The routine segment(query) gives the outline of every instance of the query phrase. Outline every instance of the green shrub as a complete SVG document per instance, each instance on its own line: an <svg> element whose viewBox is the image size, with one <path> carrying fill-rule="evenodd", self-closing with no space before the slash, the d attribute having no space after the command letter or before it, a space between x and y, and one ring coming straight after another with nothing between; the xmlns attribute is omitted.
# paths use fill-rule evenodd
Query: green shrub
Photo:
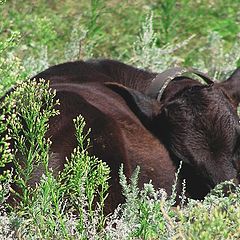
<svg viewBox="0 0 240 240"><path fill-rule="evenodd" d="M12 180L15 185L20 189L21 193L13 192L10 194L16 194L20 201L18 206L11 210L14 218L10 217L7 219L20 237L31 239L35 238L48 239L54 236L58 239L66 239L74 237L84 239L96 235L102 230L105 223L104 208L104 202L107 196L108 187L109 169L106 164L94 157L90 157L85 149L88 147L90 141L86 135L82 135L85 125L84 120L81 116L75 120L76 134L79 146L74 150L70 160L67 160L65 168L60 175L54 176L52 170L48 168L49 152L51 144L50 140L44 137L49 127L48 122L50 117L54 116L59 113L54 108L59 103L55 99L55 91L49 90L49 85L42 81L37 83L33 80L22 83L12 93L5 97L3 107L7 113L7 121L8 133L11 138L13 150L12 159L15 167L14 176ZM39 183L33 188L28 185L35 168L42 169L44 174L41 178ZM6 183L6 176L5 181L1 186L1 202L5 202L10 185Z"/></svg>
<svg viewBox="0 0 240 240"><path fill-rule="evenodd" d="M173 207L176 193L168 197L163 189L155 189L151 183L146 183L142 190L137 185L139 169L133 174L129 184L121 168L120 177L126 202L118 207L114 213L104 217L103 209L108 190L109 169L106 164L94 157L88 155L87 148L91 143L87 135L83 135L84 122L82 117L75 119L76 135L78 146L67 161L63 172L57 176L48 168L49 152L51 140L43 138L48 128L48 119L58 113L54 107L58 103L55 99L55 92L42 82L37 84L33 81L19 85L15 92L6 98L5 106L2 102L0 117L0 168L14 161L16 168L14 176L10 170L0 176L0 239L154 239L239 239L240 188L236 186L236 191L226 198L221 190L223 183L202 201L195 201L186 198L183 180L182 204L178 208ZM7 89L53 64L65 61L83 59L91 57L109 57L159 72L171 66L177 65L196 66L218 80L226 79L239 63L239 35L240 29L238 0L201 1L173 0L151 2L143 0L132 3L128 1L111 1L105 2L100 0L76 2L72 0L62 1L37 1L27 4L23 0L15 1L0 1L0 96L4 94ZM8 207L6 203L10 190L13 195L12 182L22 189L23 194L19 196L20 205L13 209ZM42 165L44 174L34 188L27 185L34 168ZM13 144L15 150L10 150L10 140ZM19 163L23 160L25 167Z"/></svg>

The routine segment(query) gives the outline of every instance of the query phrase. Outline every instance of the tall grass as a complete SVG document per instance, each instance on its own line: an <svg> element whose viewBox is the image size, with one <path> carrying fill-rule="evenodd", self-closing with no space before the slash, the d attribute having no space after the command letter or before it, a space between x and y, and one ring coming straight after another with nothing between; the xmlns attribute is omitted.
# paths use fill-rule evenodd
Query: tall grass
<svg viewBox="0 0 240 240"><path fill-rule="evenodd" d="M151 182L145 184L142 190L138 186L138 176L141 169L137 168L131 179L126 179L121 168L119 173L122 191L126 201L109 216L103 214L104 203L108 193L109 168L101 160L89 155L84 145L92 144L90 139L82 133L85 126L82 116L75 119L76 136L78 146L67 161L63 172L56 176L48 166L51 141L44 137L48 127L48 119L59 113L55 109L56 103L55 92L51 90L46 82L37 83L33 81L18 85L14 92L1 103L0 124L0 167L8 168L10 163L14 163L16 168L14 174L10 169L0 174L0 239L240 239L240 188L236 186L236 190L227 197L223 194L224 183L220 185L202 201L189 200L185 195L183 180L182 203L179 207L173 207L175 190L173 186L173 196L167 196L163 189L155 189ZM237 14L237 1L228 1L228 10L221 0L210 9L205 2L200 6L198 2L182 1L157 1L153 4L146 1L134 4L114 1L106 2L97 0L77 5L71 0L61 1L61 13L67 11L73 18L55 14L60 5L55 2L36 1L31 9L24 1L14 2L9 1L1 6L0 77L0 95L4 94L11 86L46 68L50 64L68 60L74 60L91 57L111 57L159 72L173 65L194 65L217 79L225 79L236 67L240 57L239 40L236 36L240 29L233 20ZM35 187L29 187L28 182L36 167L40 168L43 173ZM10 193L18 199L17 208L11 208L7 203ZM217 17L219 11L229 18ZM208 9L211 15L205 14ZM20 196L17 190L22 190Z"/></svg>

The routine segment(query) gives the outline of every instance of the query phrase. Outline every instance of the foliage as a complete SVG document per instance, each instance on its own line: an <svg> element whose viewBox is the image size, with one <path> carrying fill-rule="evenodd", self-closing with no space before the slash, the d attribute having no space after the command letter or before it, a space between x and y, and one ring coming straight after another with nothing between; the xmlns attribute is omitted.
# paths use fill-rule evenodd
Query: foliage
<svg viewBox="0 0 240 240"><path fill-rule="evenodd" d="M218 80L226 79L239 63L240 56L239 45L240 22L238 0L207 0L195 1L183 0L151 1L147 0L131 1L107 1L97 0L77 2L73 0L59 1L34 1L28 5L24 0L14 1L0 1L0 97L17 82L18 88L1 103L0 122L0 166L10 170L0 174L0 239L174 239L239 239L240 214L240 187L236 186L234 191L228 197L223 194L224 183L220 185L202 201L189 200L185 195L183 182L182 202L179 207L174 207L175 193L174 186L172 196L167 196L163 189L155 189L151 183L146 183L142 190L137 186L139 169L137 168L131 179L127 179L120 168L120 180L126 202L118 207L114 213L104 217L103 209L108 190L109 169L104 162L88 154L89 140L87 135L83 134L85 124L82 117L75 118L76 135L78 146L67 161L63 172L56 176L48 167L50 140L44 137L47 130L49 117L53 117L57 112L54 107L59 103L55 100L55 92L50 90L45 82L22 81L51 65L64 61L84 59L91 57L108 57L158 72L175 65L196 66ZM11 209L6 203L10 191L14 194L13 183L22 190L22 196L15 192L20 202L17 208ZM36 167L44 172L36 186L27 186L30 177ZM14 162L16 169L15 174L8 167Z"/></svg>
<svg viewBox="0 0 240 240"><path fill-rule="evenodd" d="M240 202L240 186L236 187L235 191L231 193L228 197L223 194L223 190L225 186L229 184L234 186L234 184L230 182L226 182L219 185L205 198L203 202L195 201L191 200L186 207L178 212L178 216L180 220L179 232L182 231L183 236L187 239L239 239L240 235L240 224L239 218Z"/></svg>
<svg viewBox="0 0 240 240"><path fill-rule="evenodd" d="M192 59L195 59L199 53L199 48L205 47L209 33L216 32L227 42L227 47L231 46L237 41L240 30L239 17L239 0L213 0L210 2L206 0L197 1L181 0L170 0L164 1L160 0L152 1L147 0L129 1L119 1L111 0L107 2L102 0L84 1L77 2L73 0L61 1L34 1L31 5L22 0L16 1L10 0L1 6L0 23L1 34L0 37L0 42L10 36L12 32L20 32L21 37L16 56L24 62L28 60L30 56L34 57L36 63L41 56L43 47L48 54L48 60L49 64L54 64L66 60L64 49L67 43L73 43L72 30L77 32L74 42L81 48L80 55L81 58L94 57L108 57L117 59L125 62L132 58L132 47L140 30L141 24L149 14L149 12L153 12L153 20L154 24L153 29L156 34L156 45L161 48L167 44L181 43L190 37L196 35L196 37L181 51L175 52L174 56L180 59L189 59L185 64L192 65ZM73 59L73 55L69 54L68 59ZM24 67L31 68L31 65L27 64ZM77 54L74 59L78 59L80 54Z"/></svg>
<svg viewBox="0 0 240 240"><path fill-rule="evenodd" d="M66 162L65 168L60 176L61 181L65 183L65 190L71 205L78 214L78 221L77 230L81 233L81 237L84 238L96 235L98 230L103 228L105 223L104 210L104 203L107 197L109 187L107 181L109 178L110 170L106 163L105 163L93 156L89 156L87 151L90 141L87 134L83 134L85 123L83 117L79 116L74 121L77 132L76 131L76 137L78 142L78 146L73 153L70 160ZM97 203L94 202L98 199ZM89 227L90 224L91 230Z"/></svg>
<svg viewBox="0 0 240 240"><path fill-rule="evenodd" d="M104 202L106 198L108 186L107 181L109 173L109 169L105 164L93 157L89 157L87 153L81 146L79 141L79 146L74 151L69 161L67 161L65 168L60 176L54 177L51 171L47 171L46 175L42 176L40 183L32 193L32 197L29 203L24 210L24 218L20 227L20 231L23 238L30 239L49 239L54 236L57 239L88 239L97 235L102 230L105 220L103 213ZM85 124L82 117L78 117L75 121L78 139L82 144L85 140L87 136L83 136L83 131ZM93 201L99 195L99 200L96 206Z"/></svg>
<svg viewBox="0 0 240 240"><path fill-rule="evenodd" d="M180 43L175 43L167 44L159 48L157 44L157 37L154 31L153 26L153 16L151 12L146 18L142 25L142 30L137 40L134 44L133 55L130 61L139 67L151 69L152 71L159 72L163 71L169 67L177 65L182 64L184 60L179 57L173 55L178 51L178 50L186 46L191 40L193 36L190 37L184 41Z"/></svg>
<svg viewBox="0 0 240 240"><path fill-rule="evenodd" d="M48 84L44 85L43 81L38 84L34 81L29 81L24 82L7 96L4 99L2 108L7 112L6 117L8 132L11 139L12 148L14 149L13 156L13 160L17 177L14 181L17 186L23 191L22 197L22 202L25 206L29 200L29 190L28 183L35 167L39 166L39 164L43 164L44 169L48 169L48 153L50 146L50 141L44 137L45 134L48 128L48 121L50 117L56 115L58 112L53 109L59 103L54 100L55 95L55 91L51 91Z"/></svg>
<svg viewBox="0 0 240 240"><path fill-rule="evenodd" d="M213 32L208 35L208 39L207 44L203 47L199 49L199 55L202 57L199 57L198 61L194 64L196 67L205 71L216 80L223 80L227 79L232 72L236 67L240 58L240 35L236 42L232 46L227 48L225 47L226 43L220 35L216 32Z"/></svg>
<svg viewBox="0 0 240 240"><path fill-rule="evenodd" d="M7 52L12 48L16 47L17 43L19 40L20 36L19 32L12 32L11 34L4 42L0 42L0 96L2 96L4 92L20 79L23 77L26 77L22 64L21 60L10 52Z"/></svg>
<svg viewBox="0 0 240 240"><path fill-rule="evenodd" d="M171 210L170 209L171 205L167 199L167 195L164 189L155 190L151 182L144 184L143 190L138 188L138 182L139 168L136 169L131 178L129 185L126 178L123 173L123 166L121 166L119 174L120 176L120 182L123 189L123 194L126 200L124 204L118 208L107 223L106 232L108 239L153 239L158 238L165 239L171 236L173 230L171 223L168 222L169 218L168 214Z"/></svg>
<svg viewBox="0 0 240 240"><path fill-rule="evenodd" d="M95 236L103 227L105 223L104 208L104 202L107 196L108 187L109 169L107 165L94 157L90 157L85 149L88 148L89 142L87 135L83 135L85 124L83 117L79 117L75 120L76 134L79 146L74 150L70 160L67 160L65 168L59 176L54 176L52 170L48 167L50 143L52 142L44 137L49 127L48 122L50 117L54 116L59 113L54 107L59 104L55 99L56 92L49 89L49 85L44 81L37 82L33 80L29 80L16 87L12 93L5 97L2 105L7 113L6 117L7 121L8 133L11 138L11 144L13 149L12 160L14 167L14 176L12 180L14 185L18 190L11 193L17 195L19 203L18 206L11 210L14 218L7 218L4 209L0 209L1 215L8 223L9 230L14 228L19 238L30 239L48 239L54 236L58 239L67 239L75 236L76 238L87 239L91 236ZM1 201L3 205L6 200L8 192L12 183L5 178L1 185ZM35 186L28 186L32 176L36 174L37 171L41 181ZM7 235L8 228L4 228ZM39 175L41 171L43 175Z"/></svg>
<svg viewBox="0 0 240 240"><path fill-rule="evenodd" d="M171 198L169 199L164 189L154 189L151 183L145 184L142 190L138 188L137 183L139 169L136 170L128 184L121 167L120 172L120 181L123 189L123 193L126 199L126 203L118 207L107 223L106 232L106 239L201 239L239 239L240 235L239 227L240 193L240 187L235 185L231 182L226 182L219 185L202 201L188 199L184 196L183 200L189 203L174 208ZM228 197L223 193L223 189L230 184L235 190Z"/></svg>
<svg viewBox="0 0 240 240"><path fill-rule="evenodd" d="M7 134L7 125L5 117L6 112L5 114L0 115L0 137L1 135L0 144L0 159L1 159L0 163L0 167L4 167L9 161L10 163L12 159L12 155L11 152L9 148L9 143L8 141L10 140L8 135Z"/></svg>

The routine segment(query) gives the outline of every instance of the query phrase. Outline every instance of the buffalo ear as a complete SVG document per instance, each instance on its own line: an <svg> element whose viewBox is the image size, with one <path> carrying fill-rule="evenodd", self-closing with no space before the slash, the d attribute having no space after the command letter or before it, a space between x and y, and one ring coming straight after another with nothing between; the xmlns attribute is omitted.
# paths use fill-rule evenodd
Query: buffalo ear
<svg viewBox="0 0 240 240"><path fill-rule="evenodd" d="M159 113L161 108L160 103L144 94L138 91L124 86L120 84L108 82L103 84L113 91L120 95L126 102L128 106L135 114L144 124L150 124L154 117Z"/></svg>
<svg viewBox="0 0 240 240"><path fill-rule="evenodd" d="M240 101L240 67L238 67L232 74L228 79L221 83L218 84L225 89L228 94L236 103L237 105Z"/></svg>

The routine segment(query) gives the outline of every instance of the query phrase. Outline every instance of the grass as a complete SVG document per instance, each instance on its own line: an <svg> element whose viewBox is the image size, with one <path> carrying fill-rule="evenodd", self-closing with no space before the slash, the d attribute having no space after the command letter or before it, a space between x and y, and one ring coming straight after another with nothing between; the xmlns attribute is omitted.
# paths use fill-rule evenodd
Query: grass
<svg viewBox="0 0 240 240"><path fill-rule="evenodd" d="M166 44L184 41L194 34L197 36L185 50L176 54L184 59L189 58L196 58L199 53L199 49L206 45L208 34L214 31L218 33L226 42L227 47L231 47L238 38L238 33L240 32L238 0L214 0L210 2L205 0L197 1L180 0L156 1L141 0L135 1L120 1L112 0L107 2L100 0L94 0L87 2L77 2L73 0L61 1L34 1L32 5L24 4L25 1L9 1L1 7L1 14L0 19L2 32L0 38L6 38L13 32L20 32L20 43L17 49L17 56L21 59L25 59L31 56L38 58L42 53L42 48L47 46L48 56L48 60L51 65L59 62L65 60L64 51L66 45L71 39L73 28L79 35L75 37L78 42L82 37L82 50L81 57L89 57L89 48L93 49L91 55L95 57L107 57L127 61L132 58L132 48L142 24L146 17L152 10L154 24L153 29L156 34L158 47L162 47ZM191 65L191 59L186 64Z"/></svg>
<svg viewBox="0 0 240 240"><path fill-rule="evenodd" d="M58 102L54 99L55 93L49 89L47 84L42 82L38 84L24 80L51 65L69 60L86 59L90 57L106 57L119 60L156 71L161 71L173 65L196 66L218 80L224 79L239 65L240 53L239 33L240 33L239 4L238 0L190 1L186 0L150 1L146 0L130 1L107 1L97 0L76 2L72 0L60 1L33 1L31 5L23 1L0 1L0 95L4 94L10 87L17 83L18 87L2 104L0 118L0 168L12 162L16 164L16 173L8 171L0 175L0 239L180 239L240 239L240 188L236 186L236 191L225 197L222 192L224 183L218 186L202 201L197 201L186 199L183 186L182 203L179 208L174 208L174 196L167 196L163 189L155 189L151 183L146 183L142 190L137 187L139 168L128 182L123 173L124 165L120 170L120 180L126 202L118 207L114 213L104 217L103 208L108 189L109 168L101 161L88 155L87 151L83 146L83 142L91 143L87 136L82 135L85 124L82 117L75 119L76 135L78 146L73 153L60 176L54 176L48 165L48 151L51 146L51 140L43 138L48 128L48 119L59 113L54 109ZM10 191L15 191L10 187L13 181L24 194L18 196L20 202L17 208L12 209L5 203ZM26 185L35 165L43 166L44 172L37 186L33 188ZM25 168L18 164L24 158ZM99 203L94 204L96 195ZM38 111L45 106L45 112ZM9 141L13 143L10 151ZM42 102L48 103L43 106Z"/></svg>

